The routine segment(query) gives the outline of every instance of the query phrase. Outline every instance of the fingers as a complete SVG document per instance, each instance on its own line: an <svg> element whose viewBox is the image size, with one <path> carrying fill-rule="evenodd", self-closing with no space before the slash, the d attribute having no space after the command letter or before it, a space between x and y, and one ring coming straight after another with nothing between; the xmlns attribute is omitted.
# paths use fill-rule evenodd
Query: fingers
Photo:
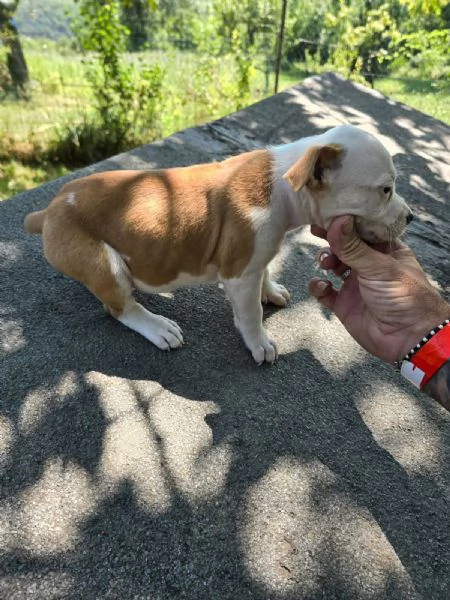
<svg viewBox="0 0 450 600"><path fill-rule="evenodd" d="M308 287L309 289L309 293L317 299L322 305L331 310L334 310L334 304L335 304L338 292L334 289L330 281L317 278L312 278L309 283Z"/></svg>
<svg viewBox="0 0 450 600"><path fill-rule="evenodd" d="M331 248L324 248L319 251L319 260L320 268L333 271L335 275L340 276L349 266L365 276L378 276L382 273L386 274L388 265L394 266L393 258L404 266L422 270L414 254L407 245L397 239L389 243L385 242L370 246L360 239L355 229L353 217L342 216L336 218L329 227L328 231L316 225L311 225L311 233L329 241Z"/></svg>
<svg viewBox="0 0 450 600"><path fill-rule="evenodd" d="M346 216L336 218L329 228L328 232L317 225L311 225L311 233L317 236L328 240L333 246L335 251L328 247L320 249L318 253L318 260L320 268L327 271L332 271L335 275L340 276L350 266L356 269L359 268L362 262L366 263L365 256L367 253L368 263L374 261L372 248L363 242L356 233L353 224L353 218ZM388 253L402 249L407 247L400 242L395 242L391 245L384 243L377 244L373 246L377 253ZM348 260L343 260L344 257L352 259L354 264L349 265ZM358 259L358 265L354 262Z"/></svg>
<svg viewBox="0 0 450 600"><path fill-rule="evenodd" d="M337 267L341 262L332 252L331 248L321 248L317 255L317 261L320 268L324 270L331 270Z"/></svg>
<svg viewBox="0 0 450 600"><path fill-rule="evenodd" d="M386 256L366 244L358 235L355 230L353 217L343 216L335 219L328 229L327 238L334 253L339 258L341 262L350 267L363 274L370 274L378 271L380 267L385 268L386 264Z"/></svg>
<svg viewBox="0 0 450 600"><path fill-rule="evenodd" d="M341 277L344 272L348 269L348 266L341 262L332 252L330 248L324 248L319 251L318 258L319 267L323 270L328 271L332 271L336 276Z"/></svg>

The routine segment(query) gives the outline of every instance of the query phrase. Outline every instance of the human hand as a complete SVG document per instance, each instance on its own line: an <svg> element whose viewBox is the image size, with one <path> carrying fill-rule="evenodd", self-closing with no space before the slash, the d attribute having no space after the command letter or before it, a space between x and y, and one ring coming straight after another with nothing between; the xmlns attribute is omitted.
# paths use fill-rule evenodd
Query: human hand
<svg viewBox="0 0 450 600"><path fill-rule="evenodd" d="M331 248L320 250L320 267L341 276L350 267L351 271L339 290L335 289L330 281L318 278L311 279L309 286L310 293L318 299L322 305L332 310L355 340L370 353L387 362L399 361L429 331L450 316L450 306L430 283L411 250L404 244L397 240L390 244L381 244L371 247L361 240L355 231L353 217L344 216L334 219L327 232L313 225L310 232L327 240Z"/></svg>

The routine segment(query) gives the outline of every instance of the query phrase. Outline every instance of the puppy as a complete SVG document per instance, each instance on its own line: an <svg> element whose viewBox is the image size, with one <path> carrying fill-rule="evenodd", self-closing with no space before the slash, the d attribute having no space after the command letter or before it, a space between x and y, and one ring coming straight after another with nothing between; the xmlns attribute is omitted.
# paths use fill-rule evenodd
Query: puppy
<svg viewBox="0 0 450 600"><path fill-rule="evenodd" d="M178 348L183 342L182 331L175 322L148 311L133 298L133 289L154 294L184 286L221 280L231 302L235 323L255 361L273 363L277 355L276 345L263 327L261 300L284 306L289 298L288 290L271 279L268 268L288 231L307 224L316 224L326 229L333 217L352 213L360 236L370 242L392 240L401 234L410 218L410 210L395 190L395 170L390 155L377 139L356 127L343 125L316 136L301 139L293 143L245 153L222 162L162 170L102 172L67 183L45 210L31 213L25 219L25 228L32 233L42 233L45 257L54 268L83 283L104 305L108 313L162 349Z"/></svg>

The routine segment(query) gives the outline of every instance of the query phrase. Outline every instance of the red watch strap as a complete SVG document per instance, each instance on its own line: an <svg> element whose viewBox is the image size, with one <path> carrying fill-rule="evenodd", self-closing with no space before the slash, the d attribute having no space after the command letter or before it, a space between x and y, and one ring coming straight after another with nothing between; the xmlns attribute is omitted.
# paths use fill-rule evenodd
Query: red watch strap
<svg viewBox="0 0 450 600"><path fill-rule="evenodd" d="M450 325L446 325L442 329L438 331L406 362L412 363L409 367L405 364L405 371L402 364L402 373L409 379L411 379L407 372L413 373L416 369L421 370L416 372L413 383L422 389L431 378L443 365L450 357Z"/></svg>

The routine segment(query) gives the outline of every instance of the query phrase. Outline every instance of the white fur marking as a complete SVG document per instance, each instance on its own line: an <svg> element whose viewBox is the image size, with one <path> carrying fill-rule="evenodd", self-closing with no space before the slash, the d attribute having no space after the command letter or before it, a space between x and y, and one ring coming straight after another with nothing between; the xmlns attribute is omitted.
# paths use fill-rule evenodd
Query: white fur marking
<svg viewBox="0 0 450 600"><path fill-rule="evenodd" d="M164 317L152 313L133 300L124 310L117 319L126 326L140 334L153 343L159 348L165 350L180 347L183 343L183 338L181 329L176 323Z"/></svg>
<svg viewBox="0 0 450 600"><path fill-rule="evenodd" d="M281 210L285 213L286 229L292 229L307 224L316 224L326 229L333 218L345 214L350 214L360 218L357 229L363 238L372 241L389 241L399 235L404 228L408 208L403 198L396 194L394 189L395 171L391 156L377 138L358 128L348 125L341 125L316 136L301 139L289 144L272 147L271 151L274 159L274 183L271 198L272 212L282 204ZM325 169L325 178L326 192L318 196L315 190L306 185L297 192L290 189L282 178L287 171L306 151L309 147L326 144L338 144L345 150L336 169ZM393 191L387 206L380 186L390 180Z"/></svg>
<svg viewBox="0 0 450 600"><path fill-rule="evenodd" d="M75 202L76 196L75 192L69 192L66 197L66 203L71 205L75 205Z"/></svg>
<svg viewBox="0 0 450 600"><path fill-rule="evenodd" d="M254 229L257 230L263 225L267 222L270 217L270 210L266 208L254 207L250 209L250 216Z"/></svg>
<svg viewBox="0 0 450 600"><path fill-rule="evenodd" d="M105 242L103 242L105 248L107 253L110 266L112 274L118 284L122 287L125 285L130 287L129 276L129 272L127 267L123 259L120 254L113 249L110 245Z"/></svg>
<svg viewBox="0 0 450 600"><path fill-rule="evenodd" d="M136 278L133 278L133 283L140 292L157 294L159 293L170 292L181 287L185 287L207 283L217 282L218 268L214 265L208 265L205 274L197 276L186 273L180 273L178 277L172 281L160 286L152 286Z"/></svg>

